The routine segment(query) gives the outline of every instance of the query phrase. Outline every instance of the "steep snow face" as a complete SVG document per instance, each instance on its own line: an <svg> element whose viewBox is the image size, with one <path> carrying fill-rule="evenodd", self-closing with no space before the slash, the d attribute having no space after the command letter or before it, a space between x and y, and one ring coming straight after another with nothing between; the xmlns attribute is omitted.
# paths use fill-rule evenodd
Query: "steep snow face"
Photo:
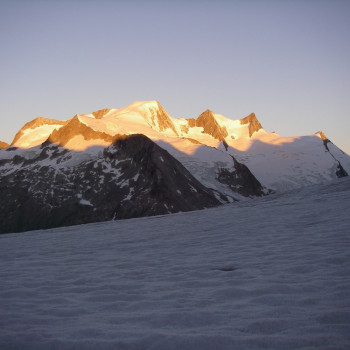
<svg viewBox="0 0 350 350"><path fill-rule="evenodd" d="M155 130L162 133L169 135L173 135L178 136L178 134L174 124L173 120L163 108L157 101L153 101L149 103L142 103L139 108L142 114L145 118L148 124Z"/></svg>

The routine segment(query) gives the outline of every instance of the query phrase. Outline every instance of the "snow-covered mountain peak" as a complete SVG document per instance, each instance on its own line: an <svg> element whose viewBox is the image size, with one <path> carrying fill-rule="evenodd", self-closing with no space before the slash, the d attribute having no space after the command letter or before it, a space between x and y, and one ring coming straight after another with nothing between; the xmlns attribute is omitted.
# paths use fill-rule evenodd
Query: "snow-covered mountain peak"
<svg viewBox="0 0 350 350"><path fill-rule="evenodd" d="M140 124L144 124L157 132L158 132L174 136L178 136L178 131L174 124L174 121L160 104L159 102L154 100L155 101L137 101L124 108L116 110L114 117L119 120L121 119L122 115L127 115L128 119L130 123L134 122L138 122Z"/></svg>
<svg viewBox="0 0 350 350"><path fill-rule="evenodd" d="M12 146L24 148L30 148L39 145L45 141L49 135L53 130L58 129L68 123L68 121L61 121L53 119L38 117L33 120L25 124L15 136L11 144Z"/></svg>
<svg viewBox="0 0 350 350"><path fill-rule="evenodd" d="M135 101L132 103L124 107L114 110L119 114L124 114L129 113L127 114L132 114L134 113L143 115L148 112L152 110L152 111L156 111L160 109L162 109L162 107L159 102L155 100L150 100L152 101Z"/></svg>
<svg viewBox="0 0 350 350"><path fill-rule="evenodd" d="M44 118L37 118L25 125L17 134L11 147L0 149L0 177L2 192L0 203L3 207L3 216L0 221L16 224L23 211L27 212L28 226L34 216L44 208L56 221L46 225L62 225L67 214L78 213L73 221L66 220L66 224L112 219L196 209L236 200L243 197L258 196L275 191L284 191L345 176L350 173L350 158L329 141L323 133L300 137L283 137L275 133L266 132L253 112L242 119L233 120L207 109L195 119L173 119L157 101L138 101L119 109L103 109L87 114L77 114L68 121L60 121ZM208 199L200 204L195 198L200 191ZM187 205L192 199L194 206Z"/></svg>

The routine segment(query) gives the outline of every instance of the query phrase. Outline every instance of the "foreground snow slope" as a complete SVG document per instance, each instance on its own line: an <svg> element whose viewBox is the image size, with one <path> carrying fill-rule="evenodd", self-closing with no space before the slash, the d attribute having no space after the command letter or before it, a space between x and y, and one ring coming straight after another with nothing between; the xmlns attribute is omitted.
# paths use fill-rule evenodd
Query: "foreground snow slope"
<svg viewBox="0 0 350 350"><path fill-rule="evenodd" d="M0 349L9 349L252 349L350 349L350 238L349 234L350 184L349 177L325 184L309 187L281 196L274 195L208 210L162 216L110 222L0 236Z"/></svg>

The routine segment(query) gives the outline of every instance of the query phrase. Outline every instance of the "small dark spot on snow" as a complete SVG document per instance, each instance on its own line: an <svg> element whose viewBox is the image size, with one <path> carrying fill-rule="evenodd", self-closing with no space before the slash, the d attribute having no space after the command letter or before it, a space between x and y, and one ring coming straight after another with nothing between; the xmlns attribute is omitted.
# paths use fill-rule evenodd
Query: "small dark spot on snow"
<svg viewBox="0 0 350 350"><path fill-rule="evenodd" d="M221 266L223 267L213 268L213 270L215 270L227 272L235 271L236 269L235 267L231 266Z"/></svg>

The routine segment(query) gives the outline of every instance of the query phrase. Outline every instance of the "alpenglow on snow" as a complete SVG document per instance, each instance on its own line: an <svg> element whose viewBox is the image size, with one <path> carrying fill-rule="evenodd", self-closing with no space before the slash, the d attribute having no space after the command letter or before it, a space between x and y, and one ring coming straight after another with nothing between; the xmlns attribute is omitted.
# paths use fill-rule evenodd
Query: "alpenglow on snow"
<svg viewBox="0 0 350 350"><path fill-rule="evenodd" d="M281 192L346 176L350 171L350 157L335 146L322 132L302 137L285 137L264 130L254 113L238 120L233 120L207 110L195 119L172 118L157 101L137 102L121 109L103 109L93 113L76 115L70 119L62 121L39 117L28 123L16 134L11 145L0 143L0 184L2 191L0 202L0 232L15 232L93 222L163 214L203 209L248 198L266 195L272 192Z"/></svg>

